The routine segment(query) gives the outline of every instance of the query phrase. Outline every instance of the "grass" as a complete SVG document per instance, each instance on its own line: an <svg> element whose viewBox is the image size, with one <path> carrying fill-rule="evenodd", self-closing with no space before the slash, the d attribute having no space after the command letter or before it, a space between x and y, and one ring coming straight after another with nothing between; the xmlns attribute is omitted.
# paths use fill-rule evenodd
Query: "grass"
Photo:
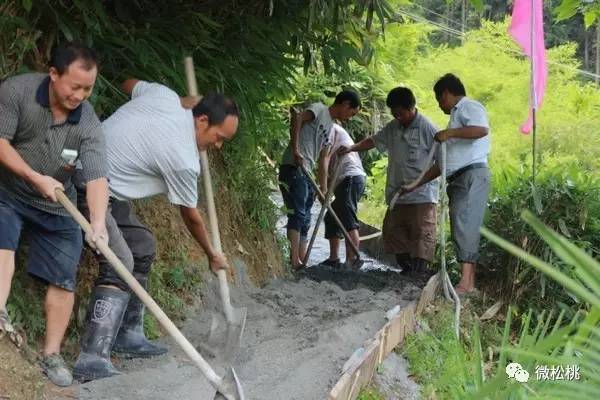
<svg viewBox="0 0 600 400"><path fill-rule="evenodd" d="M368 387L368 388L361 390L357 399L360 400L386 400L383 396L377 389L372 387Z"/></svg>

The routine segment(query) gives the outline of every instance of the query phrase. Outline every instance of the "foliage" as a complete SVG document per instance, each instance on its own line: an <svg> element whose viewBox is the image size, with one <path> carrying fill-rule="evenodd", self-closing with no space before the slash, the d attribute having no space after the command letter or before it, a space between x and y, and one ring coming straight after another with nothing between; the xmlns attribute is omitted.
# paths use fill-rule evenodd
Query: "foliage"
<svg viewBox="0 0 600 400"><path fill-rule="evenodd" d="M359 393L357 400L384 400L384 396L375 389L371 387L364 389Z"/></svg>
<svg viewBox="0 0 600 400"><path fill-rule="evenodd" d="M583 14L585 27L588 28L594 24L600 15L600 2L593 0L563 0L555 10L557 21L560 21L571 18L578 13Z"/></svg>
<svg viewBox="0 0 600 400"><path fill-rule="evenodd" d="M600 394L600 369L597 362L600 356L600 279L600 264L578 247L546 226L530 212L524 212L522 217L552 250L559 261L574 268L574 274L569 276L554 265L545 262L485 229L486 237L507 251L527 262L565 289L577 294L583 300L580 309L575 315L568 317L565 311L536 313L531 310L522 318L520 327L513 327L514 308L509 308L502 334L498 333L491 337L481 332L477 321L463 321L463 326L472 326L470 332L462 332L463 341L459 342L453 333L451 306L443 307L434 314L428 311L420 333L408 337L404 353L408 358L411 371L415 373L416 379L424 381L423 394L428 398L461 399L594 399ZM563 377L567 367L578 366L579 379L567 379L545 380L538 377L538 371L543 371L543 367L563 367ZM505 369L508 362L518 362L529 374L529 381L524 384L508 378ZM467 302L467 318L473 317Z"/></svg>
<svg viewBox="0 0 600 400"><path fill-rule="evenodd" d="M554 168L546 167L536 181L535 188L529 178L509 168L505 168L502 175L497 175L495 183L499 188L491 198L486 224L503 237L510 238L520 244L523 249L554 265L562 271L571 276L575 271L571 266L560 261L545 242L535 235L530 226L521 223L520 212L524 209L532 209L544 223L561 232L581 248L596 257L600 254L600 199L598 192L600 185L598 178L581 173L578 166L567 170L564 164L556 164ZM560 285L547 280L546 276L519 259L500 249L490 242L484 240L482 244L483 261L486 265L483 274L483 281L489 281L487 286L497 296L537 310L547 309L548 303L557 304L571 316L575 313L581 300L574 294L564 290Z"/></svg>

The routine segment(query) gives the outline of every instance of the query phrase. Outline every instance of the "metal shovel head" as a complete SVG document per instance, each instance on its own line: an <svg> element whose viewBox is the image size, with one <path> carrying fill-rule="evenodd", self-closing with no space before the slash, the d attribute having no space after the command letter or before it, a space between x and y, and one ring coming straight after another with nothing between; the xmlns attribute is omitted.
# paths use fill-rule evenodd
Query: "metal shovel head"
<svg viewBox="0 0 600 400"><path fill-rule="evenodd" d="M225 374L222 378L222 382L217 389L217 392L213 400L220 400L224 399L229 400L246 400L241 383L233 367L228 368Z"/></svg>
<svg viewBox="0 0 600 400"><path fill-rule="evenodd" d="M230 365L233 361L241 345L241 341L246 322L247 312L247 308L233 308L232 321L227 321L222 314L213 313L212 318L211 327L206 347L211 354L218 359L223 361L226 365Z"/></svg>

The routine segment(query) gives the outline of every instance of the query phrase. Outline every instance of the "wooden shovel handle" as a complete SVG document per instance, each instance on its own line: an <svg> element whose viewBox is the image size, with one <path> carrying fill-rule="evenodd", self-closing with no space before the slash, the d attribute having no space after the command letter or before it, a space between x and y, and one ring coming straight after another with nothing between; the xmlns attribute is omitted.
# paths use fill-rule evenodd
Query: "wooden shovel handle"
<svg viewBox="0 0 600 400"><path fill-rule="evenodd" d="M99 242L96 246L99 251L109 262L121 279L123 279L168 333L169 333L188 356L198 367L218 391L222 387L223 381L203 358L152 298L133 276L105 242ZM58 201L76 221L87 235L91 236L93 233L91 226L85 218L68 198L61 189L56 189L55 193Z"/></svg>

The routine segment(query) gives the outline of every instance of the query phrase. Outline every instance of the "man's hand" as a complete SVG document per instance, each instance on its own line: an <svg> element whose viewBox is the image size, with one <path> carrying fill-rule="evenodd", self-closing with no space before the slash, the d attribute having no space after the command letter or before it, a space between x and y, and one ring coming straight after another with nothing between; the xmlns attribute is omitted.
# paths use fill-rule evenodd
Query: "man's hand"
<svg viewBox="0 0 600 400"><path fill-rule="evenodd" d="M401 185L399 196L400 194L400 196L414 191L418 186L418 185L411 184Z"/></svg>
<svg viewBox="0 0 600 400"><path fill-rule="evenodd" d="M216 274L217 274L218 271L222 269L226 270L230 269L229 265L226 258L224 254L220 253L215 253L213 256L209 257L209 266L212 272Z"/></svg>
<svg viewBox="0 0 600 400"><path fill-rule="evenodd" d="M57 198L55 192L56 189L63 190L64 192L64 188L62 184L53 178L49 176L38 174L33 180L32 178L32 183L37 191L41 194L44 198L52 200L53 202L57 202Z"/></svg>
<svg viewBox="0 0 600 400"><path fill-rule="evenodd" d="M315 191L315 199L318 199L321 204L324 204L325 200L325 197L321 196L318 192ZM326 194L326 189L325 191L321 189L321 193L325 196Z"/></svg>
<svg viewBox="0 0 600 400"><path fill-rule="evenodd" d="M337 151L337 153L339 156L343 156L343 155L347 154L352 151L351 147L345 146L340 146Z"/></svg>
<svg viewBox="0 0 600 400"><path fill-rule="evenodd" d="M304 158L301 153L297 150L294 150L293 155L295 164L298 166L304 165L303 164Z"/></svg>
<svg viewBox="0 0 600 400"><path fill-rule="evenodd" d="M448 139L452 137L451 133L449 130L445 129L446 130L441 130L437 132L435 136L435 140L441 143L448 140Z"/></svg>
<svg viewBox="0 0 600 400"><path fill-rule="evenodd" d="M86 234L86 242L100 255L99 246L101 244L105 245L103 246L108 246L108 241L109 239L105 223L103 222L99 222L97 223L92 223L91 228L92 226L92 231L91 235Z"/></svg>

